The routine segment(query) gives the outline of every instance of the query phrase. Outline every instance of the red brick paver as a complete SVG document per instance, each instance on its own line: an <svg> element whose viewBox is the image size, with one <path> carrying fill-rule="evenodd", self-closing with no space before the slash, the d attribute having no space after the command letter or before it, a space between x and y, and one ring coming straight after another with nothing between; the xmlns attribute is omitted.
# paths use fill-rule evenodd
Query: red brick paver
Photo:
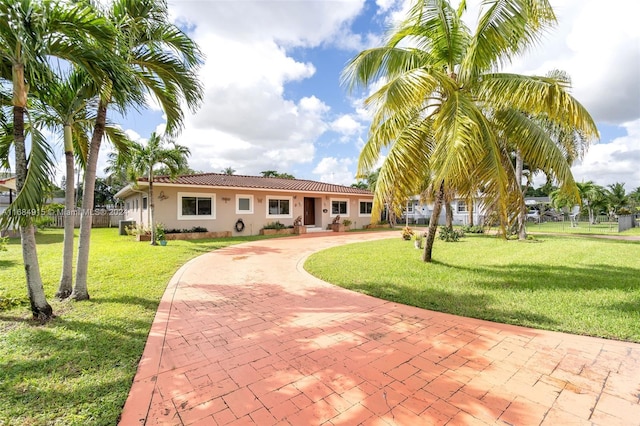
<svg viewBox="0 0 640 426"><path fill-rule="evenodd" d="M640 345L531 329L454 316L396 304L338 288L308 275L301 267L305 258L315 251L341 244L398 236L384 233L357 233L267 240L230 247L200 256L184 265L171 280L161 301L134 382L121 417L120 425L224 425L228 424L289 425L487 425L640 425Z"/></svg>

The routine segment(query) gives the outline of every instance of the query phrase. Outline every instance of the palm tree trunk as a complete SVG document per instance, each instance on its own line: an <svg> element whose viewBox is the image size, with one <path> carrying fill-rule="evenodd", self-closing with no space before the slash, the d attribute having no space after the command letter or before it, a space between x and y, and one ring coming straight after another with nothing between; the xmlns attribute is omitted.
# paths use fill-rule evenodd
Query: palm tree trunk
<svg viewBox="0 0 640 426"><path fill-rule="evenodd" d="M66 169L65 194L64 236L63 247L62 271L58 290L54 296L60 299L65 299L71 295L73 289L72 285L73 275L72 263L73 259L74 227L75 216L70 213L75 210L74 195L74 164L72 134L72 130L70 125L64 125L64 140Z"/></svg>
<svg viewBox="0 0 640 426"><path fill-rule="evenodd" d="M148 205L150 216L150 221L149 219L150 224L151 234L151 245L157 245L156 238L157 238L155 224L154 213L153 190L153 169L151 164L150 169L148 175L149 184L148 197Z"/></svg>
<svg viewBox="0 0 640 426"><path fill-rule="evenodd" d="M451 203L449 200L444 203L445 207L445 211L446 221L445 226L449 228L452 228L453 224L453 212L452 208Z"/></svg>
<svg viewBox="0 0 640 426"><path fill-rule="evenodd" d="M435 199L434 208L431 216L423 254L422 259L425 262L432 262L432 251L440 213L444 199L444 183L441 183L440 189L439 189Z"/></svg>
<svg viewBox="0 0 640 426"><path fill-rule="evenodd" d="M36 248L35 227L29 222L26 226L20 225L21 243L28 295L33 317L42 321L50 320L53 316L53 311L46 299L40 272ZM27 92L24 80L24 65L14 65L12 69L13 79L13 114L16 181L16 194L20 193L25 183L28 169L24 132L24 116L27 99Z"/></svg>
<svg viewBox="0 0 640 426"><path fill-rule="evenodd" d="M526 227L525 228L526 221L526 206L523 202L519 207L517 216L518 236L518 240L527 240ZM518 148L515 153L515 161L516 159L515 170L517 187L522 191L521 181L522 183L523 169L524 165L522 155ZM524 199L524 192L523 195L523 201Z"/></svg>
<svg viewBox="0 0 640 426"><path fill-rule="evenodd" d="M101 100L99 104L95 123L86 165L85 176L83 184L83 189L81 211L81 218L75 286L71 297L76 300L89 300L87 281L90 243L95 184L98 157L101 143L104 134L107 112L107 102Z"/></svg>
<svg viewBox="0 0 640 426"><path fill-rule="evenodd" d="M474 226L474 202L472 197L469 197L467 200L468 221L468 225L472 227Z"/></svg>

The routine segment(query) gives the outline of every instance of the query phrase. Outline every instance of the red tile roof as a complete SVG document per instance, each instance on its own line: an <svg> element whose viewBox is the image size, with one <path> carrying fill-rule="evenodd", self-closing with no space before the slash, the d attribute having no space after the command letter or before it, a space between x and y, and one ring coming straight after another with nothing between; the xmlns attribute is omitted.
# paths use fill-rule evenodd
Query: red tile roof
<svg viewBox="0 0 640 426"><path fill-rule="evenodd" d="M370 191L352 187L307 180L253 176L231 175L212 173L202 173L204 174L183 175L172 179L167 176L160 176L154 177L154 184L191 185L199 185L213 187L245 188L275 190L327 193L350 194L373 195ZM147 178L141 178L137 181L141 183L148 181Z"/></svg>

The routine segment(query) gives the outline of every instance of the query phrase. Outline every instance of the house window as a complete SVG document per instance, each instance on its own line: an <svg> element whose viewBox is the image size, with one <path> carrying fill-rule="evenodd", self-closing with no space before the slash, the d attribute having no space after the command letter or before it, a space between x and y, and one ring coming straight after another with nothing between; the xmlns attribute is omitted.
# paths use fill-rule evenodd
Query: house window
<svg viewBox="0 0 640 426"><path fill-rule="evenodd" d="M143 197L142 200L142 209L145 210L147 209L148 205L148 199L147 197Z"/></svg>
<svg viewBox="0 0 640 426"><path fill-rule="evenodd" d="M463 213L468 212L466 203L462 201L458 201L457 206L457 212L459 213Z"/></svg>
<svg viewBox="0 0 640 426"><path fill-rule="evenodd" d="M195 219L215 219L215 194L183 193L178 193L178 219L182 220Z"/></svg>
<svg viewBox="0 0 640 426"><path fill-rule="evenodd" d="M407 213L412 214L414 210L414 206L411 202L407 204Z"/></svg>
<svg viewBox="0 0 640 426"><path fill-rule="evenodd" d="M253 214L253 195L236 195L236 214Z"/></svg>
<svg viewBox="0 0 640 426"><path fill-rule="evenodd" d="M283 197L273 198L267 197L267 217L274 218L288 218L292 217L292 197Z"/></svg>
<svg viewBox="0 0 640 426"><path fill-rule="evenodd" d="M126 210L130 210L130 202L126 202L125 204L125 208Z"/></svg>
<svg viewBox="0 0 640 426"><path fill-rule="evenodd" d="M372 201L366 201L360 200L359 203L359 216L371 216L372 209L373 203Z"/></svg>
<svg viewBox="0 0 640 426"><path fill-rule="evenodd" d="M331 214L332 216L341 215L348 216L348 200L344 200L334 199L335 200L331 200Z"/></svg>

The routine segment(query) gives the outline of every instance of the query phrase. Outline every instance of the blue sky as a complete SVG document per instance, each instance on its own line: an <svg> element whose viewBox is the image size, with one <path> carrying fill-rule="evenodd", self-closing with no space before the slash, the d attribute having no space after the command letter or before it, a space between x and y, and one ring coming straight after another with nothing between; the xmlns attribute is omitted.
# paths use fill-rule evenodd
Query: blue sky
<svg viewBox="0 0 640 426"><path fill-rule="evenodd" d="M218 172L227 167L235 168L237 174L255 175L264 170L287 172L301 178L349 185L354 182L358 156L367 136L369 115L362 108L363 93L349 94L340 84L340 74L346 62L361 50L379 44L385 29L403 14L409 3L404 0L197 0L168 0L173 20L189 30L207 57L200 75L205 87L205 101L197 113L188 115L185 128L176 141L191 148L190 166L197 170ZM598 125L602 138L573 169L577 181L592 180L602 185L625 181L628 192L640 185L640 32L634 21L638 7L634 0L609 0L605 9L599 0L550 0L560 21L558 28L547 36L543 44L510 66L508 70L529 74L544 74L555 67L567 71L573 78L573 94L588 108ZM161 112L153 108L141 113L132 113L123 118L114 118L134 138L145 139L164 122ZM468 0L469 22L472 26L479 9L479 0ZM99 168L104 168L104 159L109 149L106 145Z"/></svg>

